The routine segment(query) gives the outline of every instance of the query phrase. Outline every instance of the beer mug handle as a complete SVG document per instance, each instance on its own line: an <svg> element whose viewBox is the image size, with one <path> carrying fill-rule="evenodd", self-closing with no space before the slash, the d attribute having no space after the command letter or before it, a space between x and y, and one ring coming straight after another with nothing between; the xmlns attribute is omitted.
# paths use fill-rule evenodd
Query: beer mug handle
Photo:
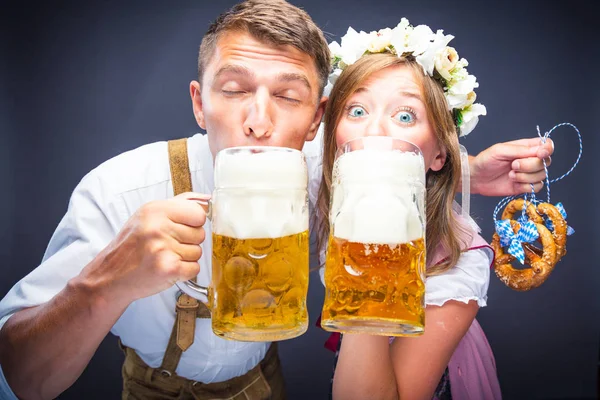
<svg viewBox="0 0 600 400"><path fill-rule="evenodd" d="M187 294L191 297L203 302L204 303L209 304L208 295L208 288L197 284L197 283L191 280L183 281L176 282L177 287L183 292Z"/></svg>
<svg viewBox="0 0 600 400"><path fill-rule="evenodd" d="M208 288L197 284L197 283L191 280L183 281L176 282L177 287L183 292L196 299L205 303L209 303L208 294ZM207 215L207 219L211 219L212 213L212 208L210 200L194 198L190 198L189 200L195 201L203 207Z"/></svg>

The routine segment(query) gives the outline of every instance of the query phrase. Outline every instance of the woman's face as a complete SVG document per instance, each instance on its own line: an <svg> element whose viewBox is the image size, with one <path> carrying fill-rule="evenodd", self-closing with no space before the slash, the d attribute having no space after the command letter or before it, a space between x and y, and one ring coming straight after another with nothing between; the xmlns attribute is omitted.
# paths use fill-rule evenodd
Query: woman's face
<svg viewBox="0 0 600 400"><path fill-rule="evenodd" d="M442 168L445 161L446 153L439 147L436 135L427 116L423 95L411 69L403 64L386 68L374 74L348 98L343 112L335 131L337 148L347 141L356 138L370 136L387 136L402 139L412 143L419 147L423 154L426 168L436 171Z"/></svg>

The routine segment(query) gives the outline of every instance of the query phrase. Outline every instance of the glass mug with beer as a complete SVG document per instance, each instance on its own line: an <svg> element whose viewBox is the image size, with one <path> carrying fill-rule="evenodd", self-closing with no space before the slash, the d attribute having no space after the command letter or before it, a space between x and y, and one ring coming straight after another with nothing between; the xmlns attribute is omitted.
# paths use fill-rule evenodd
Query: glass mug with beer
<svg viewBox="0 0 600 400"><path fill-rule="evenodd" d="M224 338L242 341L272 341L293 338L305 332L308 326L306 299L308 287L309 255L307 169L304 155L300 151L278 147L237 147L220 150L215 159L215 188L210 201L208 215L212 225L212 279L208 289L192 281L178 282L179 289L200 301L208 299L208 307L211 311L213 333Z"/></svg>
<svg viewBox="0 0 600 400"><path fill-rule="evenodd" d="M337 151L333 169L330 211L330 230L324 275L326 291L321 323L323 329L347 333L363 333L394 336L420 335L424 332L425 227L425 177L424 160L420 149L412 143L389 137L377 136L354 139L342 145Z"/></svg>

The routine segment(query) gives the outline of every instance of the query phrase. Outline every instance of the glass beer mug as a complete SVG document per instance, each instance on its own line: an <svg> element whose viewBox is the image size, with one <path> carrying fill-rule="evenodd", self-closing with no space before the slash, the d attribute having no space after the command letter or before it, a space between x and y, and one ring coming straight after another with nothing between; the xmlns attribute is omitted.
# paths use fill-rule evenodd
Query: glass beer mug
<svg viewBox="0 0 600 400"><path fill-rule="evenodd" d="M325 330L349 333L363 333L394 336L420 335L424 332L425 225L425 177L424 160L420 149L411 143L390 137L377 136L354 139L342 145L337 151L333 169L330 217L330 230L324 275L326 291L321 324Z"/></svg>
<svg viewBox="0 0 600 400"><path fill-rule="evenodd" d="M235 147L220 151L215 158L215 188L210 201L208 215L212 225L212 279L208 289L191 281L177 283L180 289L200 301L208 299L208 307L211 311L213 332L220 337L243 341L272 341L293 338L305 332L308 326L306 299L308 287L309 257L307 169L303 153L292 149L276 147Z"/></svg>

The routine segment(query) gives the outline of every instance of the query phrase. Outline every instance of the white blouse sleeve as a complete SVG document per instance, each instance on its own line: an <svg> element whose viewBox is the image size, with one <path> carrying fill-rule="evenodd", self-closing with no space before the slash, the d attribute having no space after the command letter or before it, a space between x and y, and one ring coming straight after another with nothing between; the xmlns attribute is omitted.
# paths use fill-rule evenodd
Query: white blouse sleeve
<svg viewBox="0 0 600 400"><path fill-rule="evenodd" d="M467 251L461 254L456 266L441 275L426 278L425 301L426 305L442 306L446 302L450 300L454 300L467 303L471 300L476 300L480 308L487 306L487 294L490 276L490 266L494 256L489 248L471 250Z"/></svg>

